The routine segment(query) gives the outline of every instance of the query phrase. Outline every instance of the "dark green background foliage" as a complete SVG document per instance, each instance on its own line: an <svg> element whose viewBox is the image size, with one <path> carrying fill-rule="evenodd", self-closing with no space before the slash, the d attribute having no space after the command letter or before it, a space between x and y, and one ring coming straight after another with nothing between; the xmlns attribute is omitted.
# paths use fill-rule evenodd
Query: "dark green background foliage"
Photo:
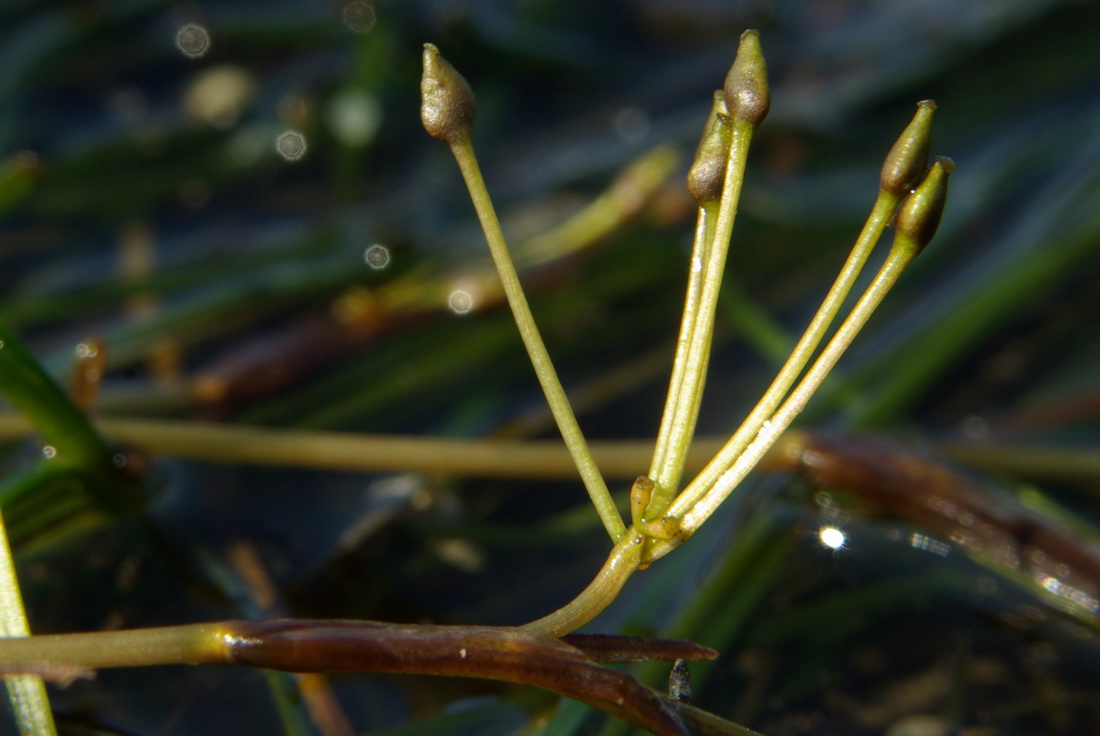
<svg viewBox="0 0 1100 736"><path fill-rule="evenodd" d="M906 447L969 432L1028 442L1096 442L1100 250L1100 64L1097 3L1025 0L874 3L851 0L549 2L391 0L373 3L373 26L356 32L344 20L363 7L326 2L7 1L0 9L0 152L8 161L0 186L0 315L59 377L67 374L74 344L92 335L104 338L111 360L99 405L104 414L216 419L274 426L469 436L547 429L536 385L508 316L495 306L458 319L425 295L420 315L350 347L318 347L301 375L276 391L244 390L219 403L195 399L190 380L247 351L277 362L287 332L308 332L349 289L379 289L399 278L453 281L487 259L450 154L419 127L420 45L431 40L468 77L480 100L475 142L507 232L533 234L565 217L604 188L620 168L661 142L690 153L744 28L759 27L773 85L773 107L752 152L702 420L704 434L731 432L826 288L873 201L881 159L921 98L939 102L933 150L958 162L943 227L812 406L805 426L905 435ZM697 704L771 735L880 733L917 712L978 733L1081 733L1100 721L1091 693L1100 681L1096 640L1037 596L955 550L943 558L905 544L920 527L845 510L850 547L835 554L815 543L821 489L778 475L752 480L748 492L683 549L639 576L591 630L690 637L723 651L715 665L695 668ZM73 527L85 511L25 508L12 520L33 628L39 632L149 625L260 615L229 560L247 544L275 580L282 614L448 623L521 623L566 602L600 566L607 542L579 484L278 470L158 459L148 472L149 515ZM532 303L567 388L578 393L618 370L627 378L598 391L579 419L594 438L648 438L656 431L667 373L641 367L674 338L693 217L677 179L641 216L586 252L532 274ZM101 673L54 696L64 730L152 734L273 733L304 716L292 695L275 697L259 672L179 667ZM506 734L542 714L549 734L624 733L624 726L526 690L436 679L342 676L332 683L357 730L371 733ZM228 67L242 83L238 108L205 121L184 103L196 82ZM1088 517L1095 514L1096 475L1041 486ZM122 243L151 241L156 265L144 276L120 275ZM176 47L176 33L191 22L210 31L210 52L191 60ZM147 357L167 344L180 350L180 379L156 381ZM293 128L309 145L298 162L277 155L276 137ZM26 467L34 450L13 442L0 459L5 475ZM369 269L362 254L374 242L390 248L388 268ZM369 134L349 139L339 121L366 114ZM658 685L665 672L643 667L639 675Z"/></svg>

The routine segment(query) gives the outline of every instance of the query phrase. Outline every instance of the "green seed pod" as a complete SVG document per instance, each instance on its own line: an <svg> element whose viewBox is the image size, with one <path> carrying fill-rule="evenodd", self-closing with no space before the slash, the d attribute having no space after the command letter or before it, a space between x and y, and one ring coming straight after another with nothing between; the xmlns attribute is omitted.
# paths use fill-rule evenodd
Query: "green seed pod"
<svg viewBox="0 0 1100 736"><path fill-rule="evenodd" d="M687 179L687 187L692 197L702 206L719 200L722 192L732 130L729 118L724 112L726 108L724 98L721 92L717 93L708 128L701 141Z"/></svg>
<svg viewBox="0 0 1100 736"><path fill-rule="evenodd" d="M741 37L737 55L725 81L724 88L725 99L732 118L746 121L755 127L766 117L770 107L770 92L767 80L767 67L762 54L757 30L746 30Z"/></svg>
<svg viewBox="0 0 1100 736"><path fill-rule="evenodd" d="M916 114L894 144L886 158L881 173L880 183L881 189L898 197L903 197L916 186L927 169L930 146L932 118L937 106L932 100L925 100L917 103L918 108Z"/></svg>
<svg viewBox="0 0 1100 736"><path fill-rule="evenodd" d="M896 219L896 231L899 239L904 238L917 248L918 253L930 242L935 233L941 218L946 200L949 174L955 170L955 163L948 157L936 157L931 168L918 186L902 203Z"/></svg>
<svg viewBox="0 0 1100 736"><path fill-rule="evenodd" d="M471 88L463 76L458 72L441 56L437 47L426 42L423 54L423 74L421 84L422 99L421 112L422 122L427 132L435 138L453 145L469 136L476 114L476 99Z"/></svg>

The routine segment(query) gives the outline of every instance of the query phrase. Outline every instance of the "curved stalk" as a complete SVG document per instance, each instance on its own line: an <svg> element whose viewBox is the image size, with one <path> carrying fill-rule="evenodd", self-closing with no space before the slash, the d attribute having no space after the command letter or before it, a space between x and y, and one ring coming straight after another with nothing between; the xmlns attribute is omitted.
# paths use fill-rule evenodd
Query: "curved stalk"
<svg viewBox="0 0 1100 736"><path fill-rule="evenodd" d="M576 630L596 617L616 598L630 576L641 566L642 555L647 537L636 532L631 528L613 548L601 569L585 589L565 606L548 615L523 625L518 628L529 633L558 637Z"/></svg>
<svg viewBox="0 0 1100 736"><path fill-rule="evenodd" d="M450 146L467 185L501 279L505 293L531 361L563 438L599 516L611 538L616 541L621 540L626 528L595 462L533 318L487 190L468 135L463 135Z"/></svg>

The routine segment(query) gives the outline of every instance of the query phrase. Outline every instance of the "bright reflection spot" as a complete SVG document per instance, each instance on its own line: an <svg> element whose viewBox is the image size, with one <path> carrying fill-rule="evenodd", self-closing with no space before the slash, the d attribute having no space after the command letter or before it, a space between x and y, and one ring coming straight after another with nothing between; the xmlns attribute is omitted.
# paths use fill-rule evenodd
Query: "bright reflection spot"
<svg viewBox="0 0 1100 736"><path fill-rule="evenodd" d="M297 160L306 154L307 147L306 140L302 134L296 131L287 131L279 135L276 144L276 149L282 156L288 160Z"/></svg>
<svg viewBox="0 0 1100 736"><path fill-rule="evenodd" d="M343 18L345 23L349 29L357 33L364 33L368 31L375 25L376 19L376 14L373 7L369 4L365 2L351 2L346 7L343 14Z"/></svg>
<svg viewBox="0 0 1100 736"><path fill-rule="evenodd" d="M469 312L473 307L473 298L469 292L459 290L455 290L449 295L448 304L451 310L456 314L463 315Z"/></svg>
<svg viewBox="0 0 1100 736"><path fill-rule="evenodd" d="M204 27L194 24L190 24L183 27L178 31L176 39L177 47L186 55L192 58L200 58L210 50L210 39L208 31Z"/></svg>
<svg viewBox="0 0 1100 736"><path fill-rule="evenodd" d="M56 448L52 446L47 445L42 448L42 454L44 458L49 459L53 459L57 454Z"/></svg>
<svg viewBox="0 0 1100 736"><path fill-rule="evenodd" d="M390 258L389 249L382 245L374 244L367 248L364 255L365 262L371 267L375 269L381 269L388 265Z"/></svg>
<svg viewBox="0 0 1100 736"><path fill-rule="evenodd" d="M465 539L443 539L435 542L432 547L443 561L450 564L467 573L476 573L484 568L484 555L477 546Z"/></svg>
<svg viewBox="0 0 1100 736"><path fill-rule="evenodd" d="M945 557L949 554L950 546L944 542L925 535L913 532L910 536L910 546L915 549L931 552L941 557Z"/></svg>
<svg viewBox="0 0 1100 736"><path fill-rule="evenodd" d="M251 74L242 68L230 65L222 65L210 68L199 74L188 84L182 100L183 108L190 117L203 123L225 130L234 126L251 103L256 94L256 86Z"/></svg>
<svg viewBox="0 0 1100 736"><path fill-rule="evenodd" d="M95 357L98 353L96 346L83 343L77 345L75 350L77 357L84 359Z"/></svg>
<svg viewBox="0 0 1100 736"><path fill-rule="evenodd" d="M846 538L845 534L838 528L831 526L824 526L818 529L818 536L821 543L825 546L834 550L838 550L845 544Z"/></svg>
<svg viewBox="0 0 1100 736"><path fill-rule="evenodd" d="M366 145L376 134L380 126L382 114L380 105L374 96L359 90L347 90L334 96L326 107L326 121L334 136L346 145L358 147Z"/></svg>
<svg viewBox="0 0 1100 736"><path fill-rule="evenodd" d="M1039 585L1050 594L1061 599L1067 604L1084 610L1091 614L1095 614L1100 607L1100 602L1086 591L1071 585L1050 575L1039 574L1036 578Z"/></svg>

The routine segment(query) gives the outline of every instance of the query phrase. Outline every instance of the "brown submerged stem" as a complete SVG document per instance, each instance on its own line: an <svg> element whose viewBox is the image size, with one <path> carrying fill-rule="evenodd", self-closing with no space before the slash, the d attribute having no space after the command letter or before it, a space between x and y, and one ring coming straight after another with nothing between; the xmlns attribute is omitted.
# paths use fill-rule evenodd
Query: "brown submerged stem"
<svg viewBox="0 0 1100 736"><path fill-rule="evenodd" d="M511 628L388 624L370 621L284 619L264 621L234 621L109 632L52 635L0 640L0 660L7 672L48 671L51 665L61 669L170 664L224 664L298 672L392 672L485 678L535 685L585 703L663 736L690 736L689 732L663 695L638 683L631 676L601 666L599 662L662 659L713 659L717 652L690 642L607 636L576 636L563 640ZM731 725L727 733L751 733Z"/></svg>

